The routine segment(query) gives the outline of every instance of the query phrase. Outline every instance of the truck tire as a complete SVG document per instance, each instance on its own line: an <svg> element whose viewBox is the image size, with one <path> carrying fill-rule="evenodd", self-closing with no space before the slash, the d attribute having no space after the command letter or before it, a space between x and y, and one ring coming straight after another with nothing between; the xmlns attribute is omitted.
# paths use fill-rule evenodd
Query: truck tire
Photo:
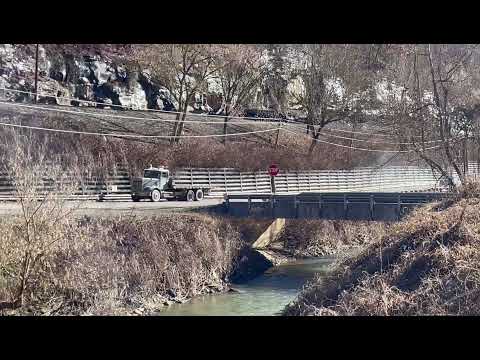
<svg viewBox="0 0 480 360"><path fill-rule="evenodd" d="M151 201L154 202L159 202L161 198L161 195L159 190L156 189L152 191L151 196Z"/></svg>
<svg viewBox="0 0 480 360"><path fill-rule="evenodd" d="M203 190L201 189L197 189L195 192L195 201L201 201L204 197Z"/></svg>
<svg viewBox="0 0 480 360"><path fill-rule="evenodd" d="M132 200L135 202L139 202L140 198L135 196L132 196Z"/></svg>
<svg viewBox="0 0 480 360"><path fill-rule="evenodd" d="M195 194L193 190L188 190L186 194L186 201L189 202L194 201L195 197Z"/></svg>

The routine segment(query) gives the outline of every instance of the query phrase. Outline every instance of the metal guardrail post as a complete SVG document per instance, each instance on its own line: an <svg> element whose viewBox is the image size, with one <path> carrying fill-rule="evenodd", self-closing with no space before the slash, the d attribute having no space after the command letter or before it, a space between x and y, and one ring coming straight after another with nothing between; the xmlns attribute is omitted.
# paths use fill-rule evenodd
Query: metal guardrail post
<svg viewBox="0 0 480 360"><path fill-rule="evenodd" d="M295 214L294 218L298 218L298 208L297 195L294 195L294 210Z"/></svg>
<svg viewBox="0 0 480 360"><path fill-rule="evenodd" d="M227 179L226 173L226 169L224 167L224 179L225 191L228 195Z"/></svg>
<svg viewBox="0 0 480 360"><path fill-rule="evenodd" d="M251 210L251 199L250 195L247 196L248 206L248 216L250 216Z"/></svg>
<svg viewBox="0 0 480 360"><path fill-rule="evenodd" d="M372 195L370 195L370 217L372 221L374 218L374 196Z"/></svg>
<svg viewBox="0 0 480 360"><path fill-rule="evenodd" d="M271 195L270 199L270 203L271 213L272 218L275 218L275 199L274 195Z"/></svg>
<svg viewBox="0 0 480 360"><path fill-rule="evenodd" d="M330 191L331 180L330 177L330 170L327 170L327 186Z"/></svg>
<svg viewBox="0 0 480 360"><path fill-rule="evenodd" d="M397 206L398 220L400 220L401 216L401 194L398 194L397 197Z"/></svg>
<svg viewBox="0 0 480 360"><path fill-rule="evenodd" d="M321 193L318 197L319 213L319 218L323 217L322 216L322 196Z"/></svg>
<svg viewBox="0 0 480 360"><path fill-rule="evenodd" d="M300 187L299 174L297 170L296 172L296 179L297 187L297 191L300 192Z"/></svg>
<svg viewBox="0 0 480 360"><path fill-rule="evenodd" d="M347 219L348 203L347 199L347 195L345 193L343 196L344 203L343 201L344 209L344 219Z"/></svg>

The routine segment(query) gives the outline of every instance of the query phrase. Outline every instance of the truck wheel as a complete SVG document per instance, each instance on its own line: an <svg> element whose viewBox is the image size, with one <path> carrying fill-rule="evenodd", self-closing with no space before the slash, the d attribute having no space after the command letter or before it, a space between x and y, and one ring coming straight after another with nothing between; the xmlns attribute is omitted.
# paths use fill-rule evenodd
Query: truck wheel
<svg viewBox="0 0 480 360"><path fill-rule="evenodd" d="M152 191L151 196L151 200L152 202L156 202L160 201L161 197L161 195L159 191L159 190L156 189Z"/></svg>
<svg viewBox="0 0 480 360"><path fill-rule="evenodd" d="M135 202L139 202L140 198L135 196L132 196L132 200Z"/></svg>
<svg viewBox="0 0 480 360"><path fill-rule="evenodd" d="M200 201L202 200L204 196L203 191L202 189L198 189L197 191L196 189L195 196L195 201Z"/></svg>
<svg viewBox="0 0 480 360"><path fill-rule="evenodd" d="M190 202L194 200L195 196L195 194L193 190L188 190L186 196L186 201Z"/></svg>

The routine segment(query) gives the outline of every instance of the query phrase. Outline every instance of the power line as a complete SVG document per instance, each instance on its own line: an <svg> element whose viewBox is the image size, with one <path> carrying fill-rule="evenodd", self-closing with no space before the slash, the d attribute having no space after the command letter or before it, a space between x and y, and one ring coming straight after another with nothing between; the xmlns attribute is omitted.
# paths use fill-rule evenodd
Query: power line
<svg viewBox="0 0 480 360"><path fill-rule="evenodd" d="M109 104L87 100L82 100L77 98L73 98L57 96L44 93L40 92L38 96L50 97L52 98L61 99L92 104L106 106L110 106L135 111L155 112L167 114L184 114L183 112L162 110L156 109L143 109L135 110L130 107L123 105ZM229 114L228 119L241 119L265 122L278 123L279 121L286 122L292 122L286 119L276 118L250 117L230 116ZM187 116L195 116L205 118L220 118L219 120L225 119L226 115L199 114L193 113L188 113ZM13 92L27 94L31 95L35 95L35 93L27 91L11 89L0 87L0 90L3 90L7 92ZM262 121L267 120L269 121Z"/></svg>
<svg viewBox="0 0 480 360"><path fill-rule="evenodd" d="M324 131L333 131L344 132L353 134L357 134L367 136L372 136L385 137L389 138L391 137L395 137L395 135L391 135L376 133L371 133L356 131L342 129L330 128L325 127L321 130ZM308 124L300 125L297 123L293 124L289 123L287 125L304 129L304 126L313 126L315 125ZM422 137L420 136L414 136L417 137ZM352 139L355 140L357 139Z"/></svg>
<svg viewBox="0 0 480 360"><path fill-rule="evenodd" d="M156 112L164 114L184 114L183 112L152 109L144 109L134 110L127 106L123 105L108 104L89 100L83 100L76 98L65 97L47 94L39 91L38 96L50 97L58 99L62 99L98 105L118 107L133 111L152 112ZM299 123L299 122L286 119L278 118L250 117L232 116L228 116L229 119L235 119L248 120L250 124L251 121L258 122L267 123L278 124L280 121L289 125L303 128L306 124ZM193 113L188 113L187 116L194 116L204 118L221 118L216 122L211 122L201 121L202 123L223 124L220 120L224 120L226 116L224 115L197 114ZM346 132L371 135L390 137L390 135L380 134L376 134L337 129L327 128L325 130ZM0 89L9 92L23 93L24 94L35 95L35 93L27 91L11 89L0 87ZM154 120L170 122L176 122L180 120L172 120L153 118L143 118L146 120ZM195 123L200 121L190 121L184 120L184 122L188 122ZM228 121L229 124L233 124L236 122ZM129 117L127 118L137 119L133 117Z"/></svg>
<svg viewBox="0 0 480 360"><path fill-rule="evenodd" d="M371 152L395 153L408 153L415 152L415 150L387 150L373 149L361 148L344 145L329 142L318 139L310 138L312 140L330 145L355 150ZM421 150L423 151L430 150L434 149L439 148L442 146L440 145L432 147L423 149ZM285 128L280 129L298 135L299 133L289 130Z"/></svg>
<svg viewBox="0 0 480 360"><path fill-rule="evenodd" d="M126 119L155 121L164 122L180 122L187 123L208 124L223 125L226 115L215 115L188 113L187 116L193 116L205 118L220 118L219 121L209 121L199 120L195 121L189 120L165 119L129 116L109 114L98 114L87 112L83 113L97 117L101 116L106 117ZM277 125L281 123L300 129L311 124L304 124L286 119L278 118L247 117L233 116L228 116L228 119L233 119L248 120L235 122L230 120L226 124L248 124L257 125L272 124ZM40 92L38 96L52 97L58 99L64 99L74 101L106 106L112 106L134 111L151 112L157 112L165 114L185 114L181 112L152 109L133 110L123 105L108 104L87 100L82 100L74 98L56 96L47 94ZM0 102L2 104L43 110L75 114L76 115L82 114L82 111L73 111L58 109L44 107L5 102ZM392 137L391 135L376 133L371 133L333 128L323 128L324 131L342 132L354 134L358 134L367 136ZM377 141L357 139L328 134L328 136L349 140L376 143L381 143L393 145L408 145L413 143L395 143L383 141ZM0 89L9 92L14 92L35 95L35 93L27 91L11 89L0 87ZM424 143L430 143L439 142L443 140L433 140ZM415 136L418 138L422 136Z"/></svg>
<svg viewBox="0 0 480 360"><path fill-rule="evenodd" d="M335 135L326 133L320 133L320 135L348 140L363 142L372 143L376 143L394 145L412 145L416 144L414 143L406 142L408 143L400 142L392 142L384 141L380 140L380 141L352 138ZM440 139L438 140L434 140L422 142L423 143L428 144L433 143L437 143L443 141Z"/></svg>
<svg viewBox="0 0 480 360"><path fill-rule="evenodd" d="M260 130L248 132L236 133L221 134L201 135L181 135L177 136L165 135L148 135L128 134L106 133L90 132L70 130L48 128L31 126L14 124L0 122L0 126L12 127L17 128L23 128L27 129L44 131L76 134L85 135L120 137L143 138L163 138L167 139L174 138L208 138L213 137L236 136L240 136L258 133L261 133L274 131L278 131L278 128L272 129Z"/></svg>
<svg viewBox="0 0 480 360"><path fill-rule="evenodd" d="M176 123L182 120L163 119L139 117L127 116L111 114L103 114L93 113L76 110L72 110L58 109L35 105L30 105L5 102L0 102L0 104L17 107L42 110L45 111L73 114L79 116L107 117L123 119L144 120L148 120L164 122L171 122ZM339 136L337 135L321 133L322 136L328 136L348 140L365 142L376 143L381 143L393 145L413 145L413 143L395 143L383 141L376 141L352 138ZM222 122L214 122L194 121L184 120L183 123L204 124L225 124ZM252 122L227 122L231 125L248 125ZM426 143L441 142L441 140L427 141ZM279 130L277 126L275 129L266 129L269 131ZM289 131L298 134L304 134L299 132ZM256 133L254 132L247 132L244 134L252 133ZM261 125L267 124L265 122ZM266 132L263 130L259 132ZM275 125L279 125L276 122ZM330 128L325 130L331 130ZM220 136L219 134L214 136Z"/></svg>
<svg viewBox="0 0 480 360"><path fill-rule="evenodd" d="M122 119L139 120L146 120L162 122L167 122L176 123L181 122L185 123L202 124L210 124L223 125L225 122L215 121L194 121L184 120L164 119L154 118L140 117L128 116L112 114L101 114L89 112L78 110L71 110L59 109L35 105L30 105L14 103L4 102L0 101L0 105L1 104L8 106L21 107L25 108L55 112L65 113L83 116L84 115L96 117L105 117ZM228 121L227 124L233 124L250 125L252 122L232 122ZM267 124L266 122L264 123L258 123L254 125L263 125ZM276 122L275 125L279 125Z"/></svg>
<svg viewBox="0 0 480 360"><path fill-rule="evenodd" d="M396 142L378 141L361 139L346 137L330 134L321 131L320 135L326 137L330 137L348 140L363 142L372 143L376 143L394 145L415 145L415 143L408 143ZM439 140L435 140L423 142L421 142L426 144L433 143L441 142L442 141L440 138ZM302 133L296 132L299 134L304 134ZM456 137L459 138L461 137Z"/></svg>
<svg viewBox="0 0 480 360"><path fill-rule="evenodd" d="M331 128L325 128L326 130L333 131L344 132L369 136L373 136L388 137L392 137L392 135L383 134L377 133L371 133L363 132L348 130L339 129Z"/></svg>
<svg viewBox="0 0 480 360"><path fill-rule="evenodd" d="M283 128L277 128L237 133L217 134L205 135L181 135L177 136L165 135L145 135L129 134L107 133L90 132L70 130L56 129L31 126L6 123L0 122L0 126L19 128L52 132L68 133L84 135L119 137L142 138L163 138L167 139L176 138L207 138L216 137L237 136L283 130L299 136L300 133ZM334 146L355 150L372 152L395 153L410 153L416 150L385 150L361 148L338 144L316 139L311 139L317 142L323 143ZM426 151L442 147L441 145L423 149Z"/></svg>

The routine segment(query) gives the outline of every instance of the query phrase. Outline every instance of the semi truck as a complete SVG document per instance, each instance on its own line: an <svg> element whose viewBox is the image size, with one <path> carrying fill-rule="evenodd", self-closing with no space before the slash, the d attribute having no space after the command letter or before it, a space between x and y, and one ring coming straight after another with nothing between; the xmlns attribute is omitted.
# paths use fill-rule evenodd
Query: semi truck
<svg viewBox="0 0 480 360"><path fill-rule="evenodd" d="M136 202L142 199L149 199L154 202L158 202L162 199L171 200L198 201L202 200L209 193L210 187L181 184L176 184L174 177L170 176L170 171L164 167L158 167L158 168L150 166L150 168L144 170L143 177L134 178L132 184L131 196L132 200Z"/></svg>

